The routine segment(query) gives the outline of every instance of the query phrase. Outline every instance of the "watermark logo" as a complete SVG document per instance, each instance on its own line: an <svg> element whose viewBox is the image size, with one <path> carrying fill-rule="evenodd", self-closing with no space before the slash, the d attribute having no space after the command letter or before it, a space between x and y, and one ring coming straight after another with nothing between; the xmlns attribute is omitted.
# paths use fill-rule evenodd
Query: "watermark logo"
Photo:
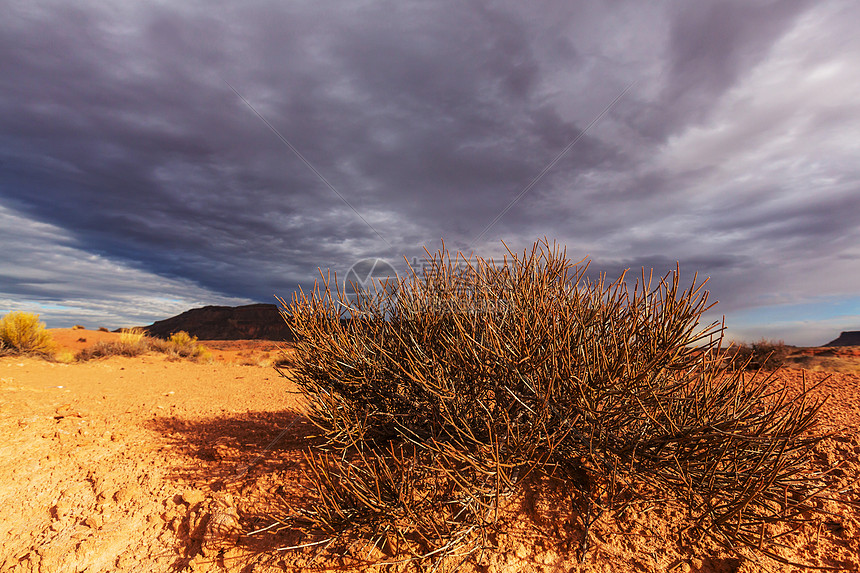
<svg viewBox="0 0 860 573"><path fill-rule="evenodd" d="M414 256L406 278L402 278L392 264L382 258L368 258L357 261L349 268L344 277L342 287L349 310L360 314L382 312L387 316L396 309L403 313L423 312L437 314L492 314L497 316L509 313L515 305L516 294L512 289L514 280L507 261L496 262L491 259L473 262L460 260L452 261L421 260Z"/></svg>
<svg viewBox="0 0 860 573"><path fill-rule="evenodd" d="M375 300L396 295L399 284L399 277L395 267L383 259L375 258L367 258L356 262L350 267L345 276L343 286L344 291L348 299L352 302Z"/></svg>

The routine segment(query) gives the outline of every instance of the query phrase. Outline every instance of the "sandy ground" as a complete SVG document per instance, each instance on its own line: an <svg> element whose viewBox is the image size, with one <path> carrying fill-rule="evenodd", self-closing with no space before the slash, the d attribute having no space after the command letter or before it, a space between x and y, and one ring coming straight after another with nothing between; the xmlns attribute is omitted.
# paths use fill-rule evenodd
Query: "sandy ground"
<svg viewBox="0 0 860 573"><path fill-rule="evenodd" d="M276 548L302 541L290 532L239 535L268 526L287 503L303 503L298 480L302 450L312 430L300 415L301 403L293 388L270 367L280 345L262 341L206 342L217 358L211 365L169 360L157 354L133 358L114 357L85 363L63 364L28 358L0 356L0 572L226 571L246 573L319 567L325 570L351 570L340 558L312 558L315 551L280 551ZM725 552L707 544L695 545L671 532L670 525L678 510L658 504L634 506L617 526L607 519L595 523L586 559L580 564L572 551L581 533L548 497L529 492L517 502L521 513L508 515L506 533L498 539L499 551L462 570L483 572L550 571L682 571L687 572L792 571L796 568ZM822 429L840 431L815 452L821 469L839 466L843 500L859 502L857 484L860 450L860 379L853 374L835 373L818 391L833 396L822 414ZM779 552L789 559L848 570L860 570L860 509L832 504L833 518L792 536ZM55 331L55 340L73 351L117 335L87 330ZM801 371L793 368L781 376L799 386ZM822 380L826 373L808 372L807 382Z"/></svg>

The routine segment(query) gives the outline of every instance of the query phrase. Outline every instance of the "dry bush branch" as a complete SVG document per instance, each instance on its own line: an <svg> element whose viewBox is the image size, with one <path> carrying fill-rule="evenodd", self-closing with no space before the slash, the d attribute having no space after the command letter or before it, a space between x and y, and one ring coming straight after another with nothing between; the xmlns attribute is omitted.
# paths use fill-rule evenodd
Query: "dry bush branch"
<svg viewBox="0 0 860 573"><path fill-rule="evenodd" d="M571 507L586 532L598 516L616 507L625 494L646 483L664 496L684 503L697 529L731 549L743 545L774 556L770 548L785 531L803 524L826 486L823 477L806 469L811 450L823 437L812 434L821 402L811 400L809 388L794 396L775 386L772 377L726 365L721 323L701 324L702 314L710 308L707 292L696 278L684 289L678 270L658 279L643 272L630 288L626 278L588 280L587 264L571 263L563 251L545 241L522 253L509 252L502 262L453 259L444 248L398 284L352 301L325 275L309 296L300 292L283 311L296 336L294 368L286 372L309 399L309 415L323 437L319 450L308 452L306 478L315 501L310 509L299 510L291 526L315 536L350 544L362 539L391 553L407 551L413 558L438 560L459 552L461 547L485 548L498 521L500 502L530 479L549 476L568 483Z"/></svg>

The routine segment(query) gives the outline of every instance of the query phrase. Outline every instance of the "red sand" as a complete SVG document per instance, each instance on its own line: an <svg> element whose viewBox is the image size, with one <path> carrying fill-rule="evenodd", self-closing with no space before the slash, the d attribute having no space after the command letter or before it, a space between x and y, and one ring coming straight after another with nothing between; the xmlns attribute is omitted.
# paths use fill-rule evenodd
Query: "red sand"
<svg viewBox="0 0 860 573"><path fill-rule="evenodd" d="M298 481L301 450L310 429L296 414L302 407L290 384L268 365L277 355L278 345L261 341L207 342L218 360L210 365L170 360L156 354L133 358L112 358L68 365L27 358L1 357L0 365L0 572L215 571L255 572L302 569L313 552L275 552L276 547L295 542L296 536L285 533L239 538L239 532L265 527L286 498L302 501ZM740 557L707 544L693 546L687 538L669 537L677 510L659 504L634 506L617 525L605 517L595 524L584 563L574 557L580 533L572 520L543 496L531 492L512 503L518 513L506 516L507 532L498 539L500 550L461 570L504 573L536 571L622 572L626 571L733 572L796 570L748 553ZM832 504L833 519L789 538L780 554L791 560L857 571L860 566L860 514L857 483L860 451L860 377L835 373L817 392L832 396L822 413L822 429L842 432L823 443L815 454L822 469L841 463L842 499L853 501L856 508ZM51 331L60 345L75 350L117 334L84 330ZM348 570L337 557L320 558L312 564L325 570ZM800 385L800 370L786 370L780 375L794 386ZM807 382L819 381L827 375L810 371Z"/></svg>

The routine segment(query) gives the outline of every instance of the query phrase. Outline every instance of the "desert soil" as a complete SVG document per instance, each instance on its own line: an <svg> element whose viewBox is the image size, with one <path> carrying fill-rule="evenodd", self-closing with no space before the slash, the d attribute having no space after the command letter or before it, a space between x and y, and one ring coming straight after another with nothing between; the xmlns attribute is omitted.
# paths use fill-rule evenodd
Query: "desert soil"
<svg viewBox="0 0 860 573"><path fill-rule="evenodd" d="M280 552L278 548L303 542L290 531L250 533L270 526L293 505L305 502L299 482L302 452L313 430L301 415L302 403L294 388L271 367L281 345L258 341L206 342L217 359L209 364L170 360L155 354L132 358L119 357L68 364L18 357L0 358L0 572L108 572L228 571L245 573L314 568L343 571L356 569L337 556L315 556L316 548ZM507 532L497 540L500 549L461 570L506 573L522 571L682 571L686 572L793 571L800 569L759 558L754 553L732 554L707 543L692 544L671 529L677 510L657 504L635 506L617 523L601 518L593 527L584 561L576 557L581 531L546 500L532 492L518 502L528 518L509 515ZM860 466L860 376L836 372L816 392L830 398L821 415L821 430L838 432L815 452L820 469L832 469L841 482L835 496L854 505L829 501L832 518L793 534L777 552L789 560L854 571L860 569L860 512L857 482ZM72 352L118 335L86 330L54 330L54 338ZM789 369L779 375L793 386L822 380L829 374Z"/></svg>

